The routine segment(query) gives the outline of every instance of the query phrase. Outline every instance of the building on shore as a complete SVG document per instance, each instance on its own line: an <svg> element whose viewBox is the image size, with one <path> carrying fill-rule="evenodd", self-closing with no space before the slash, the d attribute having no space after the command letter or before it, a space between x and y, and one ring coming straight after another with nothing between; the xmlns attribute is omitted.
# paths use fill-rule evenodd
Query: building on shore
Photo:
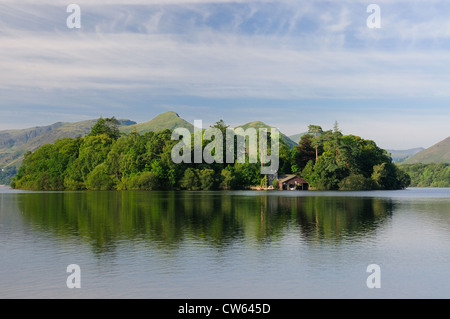
<svg viewBox="0 0 450 319"><path fill-rule="evenodd" d="M308 190L309 186L307 181L296 175L292 174L289 174L285 175L280 175L278 181L278 189L281 190Z"/></svg>

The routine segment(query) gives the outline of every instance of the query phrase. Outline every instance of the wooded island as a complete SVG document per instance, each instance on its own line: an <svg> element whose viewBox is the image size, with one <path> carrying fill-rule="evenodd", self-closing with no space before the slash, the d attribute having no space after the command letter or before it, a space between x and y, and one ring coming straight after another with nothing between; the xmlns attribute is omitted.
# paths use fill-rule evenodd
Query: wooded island
<svg viewBox="0 0 450 319"><path fill-rule="evenodd" d="M52 190L210 190L248 189L253 186L267 187L270 180L267 175L260 175L261 163L198 163L174 163L171 158L171 149L178 141L172 139L172 130L166 129L156 132L139 133L135 131L125 134L119 132L116 118L99 118L88 135L82 137L58 139L55 143L43 145L35 151L26 153L16 178L12 178L11 187L19 189ZM291 148L280 138L279 143L279 167L278 174L294 174L306 181L312 190L371 190L376 189L389 190L406 188L410 183L410 177L395 165L386 150L379 148L374 141L366 140L354 135L343 135L336 124L333 130L323 131L320 126L310 124L308 133L302 136L298 145ZM213 125L225 133L228 128L222 120ZM277 185L277 178L272 178L272 185Z"/></svg>

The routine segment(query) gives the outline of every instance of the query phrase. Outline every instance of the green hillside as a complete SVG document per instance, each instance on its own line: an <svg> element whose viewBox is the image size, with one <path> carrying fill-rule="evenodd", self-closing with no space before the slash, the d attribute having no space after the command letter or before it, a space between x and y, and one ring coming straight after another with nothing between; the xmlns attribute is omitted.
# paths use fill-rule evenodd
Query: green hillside
<svg viewBox="0 0 450 319"><path fill-rule="evenodd" d="M402 162L408 158L424 150L424 148L412 148L414 149L402 150L387 150L388 153L390 153L393 160L393 161L398 163Z"/></svg>
<svg viewBox="0 0 450 319"><path fill-rule="evenodd" d="M251 127L257 129L262 128L266 128L268 129L276 127L270 126L260 121L255 121L253 122L247 123L243 125L237 126L236 128L240 127L245 130ZM280 135L284 142L291 148L297 145L299 144L297 143L287 136L281 132L280 131Z"/></svg>
<svg viewBox="0 0 450 319"><path fill-rule="evenodd" d="M301 133L289 136L289 138L293 141L298 144L299 143L302 136L308 134L307 132L303 132L305 133Z"/></svg>
<svg viewBox="0 0 450 319"><path fill-rule="evenodd" d="M2 169L14 166L18 168L22 160L24 154L28 151L33 151L45 144L54 143L57 139L66 138L74 138L88 134L97 120L93 119L79 122L59 122L51 125L22 129L0 131L0 168ZM119 125L128 125L135 124L135 122L128 120L119 120Z"/></svg>
<svg viewBox="0 0 450 319"><path fill-rule="evenodd" d="M160 114L151 120L147 122L132 125L119 128L121 132L128 134L132 132L136 129L139 134L143 134L150 131L155 132L161 131L165 129L169 129L172 130L176 128L187 128L191 132L193 132L193 125L181 118L179 116L176 112L171 111Z"/></svg>
<svg viewBox="0 0 450 319"><path fill-rule="evenodd" d="M432 146L431 147L420 152L402 162L402 164L406 164L425 163L423 164L432 163L450 163L450 136L442 141Z"/></svg>
<svg viewBox="0 0 450 319"><path fill-rule="evenodd" d="M0 169L5 169L11 167L19 168L24 154L28 151L34 151L44 144L50 144L61 138L74 138L86 135L91 131L92 126L96 123L97 119L76 122L59 122L51 125L22 129L0 131ZM131 133L135 128L140 135L150 131L157 132L166 129L174 129L178 127L184 127L193 132L193 125L179 117L177 113L171 111L160 114L150 121L137 124L136 122L124 119L119 120L119 128L120 132L127 134Z"/></svg>

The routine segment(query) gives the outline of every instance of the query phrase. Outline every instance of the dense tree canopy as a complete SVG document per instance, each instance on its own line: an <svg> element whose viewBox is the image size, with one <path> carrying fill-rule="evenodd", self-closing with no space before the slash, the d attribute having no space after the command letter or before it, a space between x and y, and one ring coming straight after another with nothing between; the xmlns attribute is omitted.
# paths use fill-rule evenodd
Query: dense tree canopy
<svg viewBox="0 0 450 319"><path fill-rule="evenodd" d="M261 163L220 163L185 163L177 164L172 160L171 153L173 146L180 141L172 140L172 131L167 129L159 132L150 132L140 135L136 131L126 135L119 136L117 132L116 120L100 118L87 136L74 139L61 139L52 144L44 145L32 153L27 153L18 174L11 184L14 188L49 190L77 190L81 189L96 190L145 190L168 189L204 190L223 189L240 189L259 184L261 180ZM285 167L289 167L289 149L284 145L279 149L287 154L279 154L287 163ZM223 121L219 121L213 126L224 132L228 128ZM203 148L208 143L203 140Z"/></svg>
<svg viewBox="0 0 450 319"><path fill-rule="evenodd" d="M11 187L29 189L52 190L146 190L169 189L203 190L226 189L243 189L253 185L268 185L267 176L261 175L261 161L252 164L249 160L248 148L245 156L247 160L243 163L238 162L236 152L234 156L234 163L193 163L175 163L171 157L172 148L180 141L172 140L172 131L167 129L159 132L149 132L141 135L134 131L127 135L118 135L117 120L100 118L87 136L74 139L66 138L44 145L32 153L27 153L16 178L12 180ZM374 142L352 135L343 135L335 125L334 131L324 131L318 126L310 126L310 133L303 136L298 146L290 150L280 137L278 174L296 173L305 178L313 189L400 189L409 185L409 176L395 166L385 150L380 149ZM228 126L221 120L212 127L220 130L225 137ZM271 144L269 134L268 141L268 152ZM191 144L191 159L194 150ZM203 148L208 144L203 140ZM227 151L224 143L223 152ZM194 133L190 138L194 141Z"/></svg>
<svg viewBox="0 0 450 319"><path fill-rule="evenodd" d="M425 164L419 163L417 164L402 164L398 166L401 170L408 174L411 178L411 187L450 187L450 164L446 163L437 163Z"/></svg>
<svg viewBox="0 0 450 319"><path fill-rule="evenodd" d="M385 150L381 149L372 140L366 140L354 135L343 135L335 124L334 131L323 131L319 126L310 126L310 134L304 135L301 139L298 147L294 149L291 155L294 163L293 169L297 169L313 189L328 190L358 190L381 189L402 189L409 185L409 176L395 166Z"/></svg>

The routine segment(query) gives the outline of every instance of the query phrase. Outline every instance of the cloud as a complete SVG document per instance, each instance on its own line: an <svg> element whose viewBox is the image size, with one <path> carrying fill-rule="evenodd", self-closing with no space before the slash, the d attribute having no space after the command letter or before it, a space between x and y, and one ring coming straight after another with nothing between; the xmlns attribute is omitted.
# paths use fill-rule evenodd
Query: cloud
<svg viewBox="0 0 450 319"><path fill-rule="evenodd" d="M448 96L449 72L443 72L450 64L450 56L445 52L373 52L350 50L331 52L327 50L300 50L294 47L279 47L277 38L205 32L197 35L195 41L185 41L182 37L140 34L85 34L81 33L63 34L44 33L36 37L25 34L20 37L1 39L0 87L4 89L26 88L39 88L43 90L65 89L128 90L144 89L153 91L156 95L162 89L169 90L176 94L223 98L233 97L304 98L350 98L401 97Z"/></svg>
<svg viewBox="0 0 450 319"><path fill-rule="evenodd" d="M190 106L182 99L228 100L242 107L249 99L253 101L248 109L256 108L256 104L265 100L278 105L276 101L293 105L302 100L315 100L330 106L326 112L352 114L369 108L372 100L400 101L420 99L443 106L442 101L449 98L450 71L448 5L445 1L377 1L381 8L382 29L369 29L366 25L368 1L243 1L174 0L146 1L142 0L74 1L82 8L82 29L70 30L66 25L68 3L63 1L20 1L4 0L0 6L0 110L13 106L35 105L64 106L66 115L77 113L69 108L81 108L84 116L109 107L137 112L132 103L145 104L147 100L157 100L154 105L168 105L178 97L175 105ZM335 101L345 101L354 107L344 108ZM205 107L194 101L193 106Z"/></svg>

